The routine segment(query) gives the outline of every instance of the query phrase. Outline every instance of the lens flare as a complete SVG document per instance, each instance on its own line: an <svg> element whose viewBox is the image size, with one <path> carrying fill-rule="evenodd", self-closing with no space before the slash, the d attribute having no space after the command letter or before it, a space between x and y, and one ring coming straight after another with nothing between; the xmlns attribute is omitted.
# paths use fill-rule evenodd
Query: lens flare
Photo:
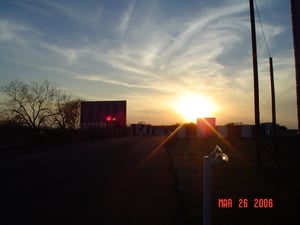
<svg viewBox="0 0 300 225"><path fill-rule="evenodd" d="M176 111L180 114L185 122L196 122L197 118L200 118L213 116L217 109L216 105L212 99L206 96L202 95L192 94L187 94L189 95L184 95L178 98L175 104Z"/></svg>

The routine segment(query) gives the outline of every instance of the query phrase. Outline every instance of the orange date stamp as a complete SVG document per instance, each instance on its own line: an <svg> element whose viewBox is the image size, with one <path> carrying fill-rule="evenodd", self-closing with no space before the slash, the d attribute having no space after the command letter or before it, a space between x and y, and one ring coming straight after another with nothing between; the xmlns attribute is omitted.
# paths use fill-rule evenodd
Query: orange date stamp
<svg viewBox="0 0 300 225"><path fill-rule="evenodd" d="M261 209L270 209L274 207L274 202L273 198L250 198L252 199L246 198L239 198L235 201L231 198L218 198L218 208L234 208L236 207L242 209L250 208Z"/></svg>

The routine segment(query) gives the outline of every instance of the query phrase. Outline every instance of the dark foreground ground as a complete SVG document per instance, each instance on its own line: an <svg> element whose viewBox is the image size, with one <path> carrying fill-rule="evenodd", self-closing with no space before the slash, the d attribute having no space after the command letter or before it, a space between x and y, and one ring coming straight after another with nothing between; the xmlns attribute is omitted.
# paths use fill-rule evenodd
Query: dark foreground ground
<svg viewBox="0 0 300 225"><path fill-rule="evenodd" d="M162 224L167 225L184 224L183 208L178 197L174 176L168 154L163 148L151 157L149 157L157 145L162 141L164 137L124 137L74 145L70 144L58 147L50 147L46 149L28 149L24 152L0 152L0 177L1 181L0 192L0 224L120 224L124 225L135 224L149 224L153 225Z"/></svg>
<svg viewBox="0 0 300 225"><path fill-rule="evenodd" d="M231 139L221 140L216 138L202 139L173 139L166 147L154 152L156 148L166 137L124 137L85 143L64 145L59 147L38 148L22 150L16 152L0 151L0 176L1 180L0 191L1 200L0 205L0 224L117 224L132 225L136 224L193 225L202 225L202 178L203 156L208 155L217 143L229 155L230 160L227 164L214 166L212 170L212 183L211 220L213 225L262 224L299 224L300 180L300 143L299 139L289 138L280 140L278 146L278 156L272 152L272 142L268 140L263 140L262 155L262 169L257 169L255 165L255 141L251 139Z"/></svg>
<svg viewBox="0 0 300 225"><path fill-rule="evenodd" d="M229 155L230 160L227 164L221 165L215 165L212 170L212 184L211 188L212 198L211 202L212 208L211 220L213 225L262 224L299 224L300 184L300 140L295 138L286 138L279 141L278 155L273 154L272 144L271 140L267 140L263 141L262 155L262 169L257 169L255 165L255 149L256 147L254 139L229 139L221 140L217 138L201 139L195 139L176 139L171 142L168 147L173 163L177 178L178 187L182 197L186 211L187 223L195 225L202 224L202 178L203 156L208 155L214 148L216 144L220 145L224 152ZM218 204L223 201L224 204Z"/></svg>

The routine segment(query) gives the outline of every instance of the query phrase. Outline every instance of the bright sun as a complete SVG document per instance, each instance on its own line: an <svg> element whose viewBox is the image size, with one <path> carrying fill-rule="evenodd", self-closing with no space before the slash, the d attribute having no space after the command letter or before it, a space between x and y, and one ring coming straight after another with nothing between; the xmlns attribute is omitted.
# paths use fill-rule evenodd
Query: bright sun
<svg viewBox="0 0 300 225"><path fill-rule="evenodd" d="M208 97L200 95L192 94L188 94L190 95L184 95L182 96L176 101L175 106L177 112L182 116L186 123L187 122L196 122L197 118L214 116L212 115L216 110L216 106L212 100Z"/></svg>

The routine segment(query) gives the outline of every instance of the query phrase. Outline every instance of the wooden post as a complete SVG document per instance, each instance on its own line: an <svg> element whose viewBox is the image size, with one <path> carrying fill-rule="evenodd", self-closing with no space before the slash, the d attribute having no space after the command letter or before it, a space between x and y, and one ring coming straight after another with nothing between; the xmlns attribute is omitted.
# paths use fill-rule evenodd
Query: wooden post
<svg viewBox="0 0 300 225"><path fill-rule="evenodd" d="M255 19L253 1L254 0L249 0L250 10L251 31L252 43L252 48L253 68L254 88L254 98L255 118L255 127L256 147L256 163L258 167L261 167L261 140L260 121L259 100L259 86L258 75L257 54L256 38Z"/></svg>
<svg viewBox="0 0 300 225"><path fill-rule="evenodd" d="M277 134L277 129L276 114L276 110L275 93L274 81L273 66L273 62L272 57L269 58L270 70L270 76L271 88L271 92L272 110L272 130L274 149L274 151L277 155L278 153Z"/></svg>
<svg viewBox="0 0 300 225"><path fill-rule="evenodd" d="M300 130L300 7L299 0L291 0L291 11L292 25L293 33L294 53L295 63L296 81L296 85L297 103L297 108L298 126L298 130Z"/></svg>

